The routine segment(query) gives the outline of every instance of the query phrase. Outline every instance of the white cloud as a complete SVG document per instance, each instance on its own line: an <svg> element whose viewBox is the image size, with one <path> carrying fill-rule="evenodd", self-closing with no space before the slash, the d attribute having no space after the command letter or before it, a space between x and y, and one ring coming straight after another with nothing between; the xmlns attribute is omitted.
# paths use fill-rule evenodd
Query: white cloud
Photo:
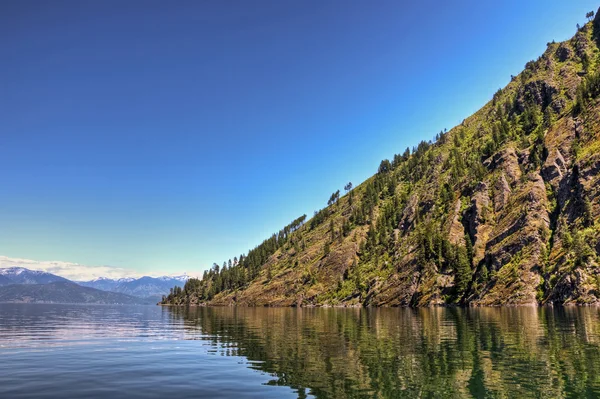
<svg viewBox="0 0 600 399"><path fill-rule="evenodd" d="M59 261L39 261L27 259L15 258L0 255L0 268L17 267L21 267L32 270L36 270L48 272L74 281L86 281L95 279L101 277L116 279L129 277L138 278L147 275L155 277L166 275L153 273L149 274L143 274L134 270L110 266L92 266L69 262ZM194 277L199 277L202 273L172 273L167 275L174 276L188 275Z"/></svg>
<svg viewBox="0 0 600 399"><path fill-rule="evenodd" d="M32 270L36 270L48 272L71 280L80 281L91 280L100 277L115 278L113 279L128 277L141 277L142 275L136 271L109 266L91 266L68 262L58 261L40 261L16 258L11 258L4 256L0 256L0 268L15 267L23 267Z"/></svg>

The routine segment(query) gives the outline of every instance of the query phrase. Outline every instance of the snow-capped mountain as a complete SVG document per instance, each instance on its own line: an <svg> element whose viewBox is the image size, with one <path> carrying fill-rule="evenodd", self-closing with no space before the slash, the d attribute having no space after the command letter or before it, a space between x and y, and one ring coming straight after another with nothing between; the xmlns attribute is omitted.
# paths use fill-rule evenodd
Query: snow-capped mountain
<svg viewBox="0 0 600 399"><path fill-rule="evenodd" d="M176 286L183 286L190 277L187 273L179 275L152 277L146 276L138 278L134 277L115 278L105 277L98 277L91 280L81 281L75 281L78 285L97 289L110 292L121 293L143 298L150 297L158 297L169 293L170 289ZM72 281L46 271L29 269L20 265L16 266L0 268L0 286L6 286L16 284L46 284L50 283ZM10 258L6 258L7 262Z"/></svg>
<svg viewBox="0 0 600 399"><path fill-rule="evenodd" d="M170 289L176 286L183 286L190 277L186 274L175 276L150 277L146 276L139 278L130 277L114 279L101 277L88 281L83 281L74 282L65 278L44 271L32 270L22 267L0 268L0 302L25 300L29 301L62 302L68 303L80 301L98 303L156 303L162 295L169 293ZM110 292L114 297L107 296ZM83 297L88 297L89 301Z"/></svg>
<svg viewBox="0 0 600 399"><path fill-rule="evenodd" d="M50 273L42 271L31 270L21 267L12 267L8 268L0 268L0 286L15 284L45 284L55 282L67 282L68 280Z"/></svg>
<svg viewBox="0 0 600 399"><path fill-rule="evenodd" d="M137 279L133 278L114 279L100 278L94 280L77 283L83 286L90 287L107 291L122 293L134 296L141 297L160 296L169 293L170 289L176 286L182 286L189 277L185 274L180 276L169 276L153 277L145 276Z"/></svg>
<svg viewBox="0 0 600 399"><path fill-rule="evenodd" d="M18 267L30 270L38 270L47 272L59 276L63 277L72 281L87 281L101 276L114 279L125 277L140 277L134 270L111 266L95 266L63 261L42 261L20 258L11 258L0 254L0 268L7 268Z"/></svg>
<svg viewBox="0 0 600 399"><path fill-rule="evenodd" d="M185 273L181 275L169 276L167 276L155 277L163 281L169 281L174 280L184 283L189 279L192 277L186 273Z"/></svg>
<svg viewBox="0 0 600 399"><path fill-rule="evenodd" d="M118 285L130 282L135 280L135 278L128 278L112 279L104 277L100 277L89 281L77 281L77 284L84 286L98 289L106 291L117 292L115 289Z"/></svg>

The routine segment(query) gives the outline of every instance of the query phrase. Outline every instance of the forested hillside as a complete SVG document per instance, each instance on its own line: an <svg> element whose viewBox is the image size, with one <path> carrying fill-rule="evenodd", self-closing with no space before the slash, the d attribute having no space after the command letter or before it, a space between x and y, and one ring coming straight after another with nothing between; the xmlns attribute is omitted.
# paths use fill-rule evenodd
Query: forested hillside
<svg viewBox="0 0 600 399"><path fill-rule="evenodd" d="M331 195L327 206L308 220L303 215L252 250L206 272L202 280L192 279L163 299L164 304L197 304L265 306L424 306L448 304L492 305L550 303L600 303L600 107L598 96L600 92L600 21L599 17L578 28L574 37L562 43L551 42L542 56L526 64L524 70L505 87L498 90L484 107L449 131L441 131L433 141L424 141L381 163L375 175L353 189L351 184Z"/></svg>

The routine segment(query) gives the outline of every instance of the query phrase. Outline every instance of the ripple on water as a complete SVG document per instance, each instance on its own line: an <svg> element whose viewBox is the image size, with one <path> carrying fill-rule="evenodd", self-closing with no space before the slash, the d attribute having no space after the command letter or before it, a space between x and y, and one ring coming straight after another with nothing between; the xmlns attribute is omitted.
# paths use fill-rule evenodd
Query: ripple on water
<svg viewBox="0 0 600 399"><path fill-rule="evenodd" d="M166 308L148 306L0 305L0 397L18 398L73 397L99 398L144 397L284 398L289 397L346 398L449 397L600 397L600 316L597 308L548 309L526 308L492 309L358 309Z"/></svg>

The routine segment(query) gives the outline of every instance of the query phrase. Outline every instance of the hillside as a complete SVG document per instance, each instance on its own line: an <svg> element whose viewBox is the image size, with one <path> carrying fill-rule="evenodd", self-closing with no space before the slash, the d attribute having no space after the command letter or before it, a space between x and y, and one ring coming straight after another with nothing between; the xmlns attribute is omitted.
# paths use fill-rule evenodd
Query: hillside
<svg viewBox="0 0 600 399"><path fill-rule="evenodd" d="M80 286L72 282L61 282L63 281L44 284L15 284L3 287L0 287L0 303L76 303L99 304L151 304L146 300L118 293L108 292L103 291L92 288Z"/></svg>
<svg viewBox="0 0 600 399"><path fill-rule="evenodd" d="M449 131L441 131L433 142L426 142L382 162L375 175L353 189L350 184L342 197L338 191L331 196L327 207L319 211L308 221L302 216L252 250L205 273L203 280L190 279L183 289L175 289L162 303L261 306L424 306L454 304L487 305L555 303L600 304L600 104L597 97L600 93L600 17L578 29L574 37L562 43L549 43L542 57L527 63L524 70L505 87L497 91L485 106Z"/></svg>

